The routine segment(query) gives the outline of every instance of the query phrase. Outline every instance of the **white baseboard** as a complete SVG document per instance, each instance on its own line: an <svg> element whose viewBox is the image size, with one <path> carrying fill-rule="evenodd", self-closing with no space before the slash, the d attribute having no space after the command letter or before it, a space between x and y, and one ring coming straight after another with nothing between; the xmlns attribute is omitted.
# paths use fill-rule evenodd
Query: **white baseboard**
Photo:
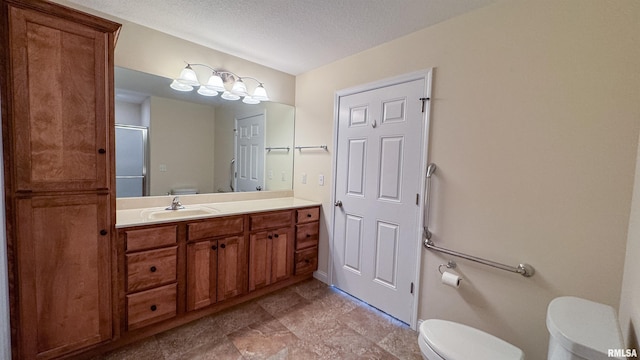
<svg viewBox="0 0 640 360"><path fill-rule="evenodd" d="M329 284L328 278L328 274L326 272L316 271L313 273L313 277L318 280L326 284Z"/></svg>

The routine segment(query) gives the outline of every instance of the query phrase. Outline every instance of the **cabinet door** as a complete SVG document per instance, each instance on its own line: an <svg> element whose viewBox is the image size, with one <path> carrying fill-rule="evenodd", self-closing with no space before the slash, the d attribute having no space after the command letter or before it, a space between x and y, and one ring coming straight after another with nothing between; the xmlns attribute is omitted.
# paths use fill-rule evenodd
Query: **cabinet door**
<svg viewBox="0 0 640 360"><path fill-rule="evenodd" d="M218 250L217 293L217 301L221 301L242 294L246 292L246 280L247 266L244 236L235 236L218 241Z"/></svg>
<svg viewBox="0 0 640 360"><path fill-rule="evenodd" d="M251 291L269 285L271 282L271 269L272 247L271 240L272 236L268 231L261 232L250 234L250 244L249 251L250 255L249 274L249 290Z"/></svg>
<svg viewBox="0 0 640 360"><path fill-rule="evenodd" d="M74 195L70 196L40 196L18 200L16 229L18 241L17 252L17 264L19 279L18 294L22 359L49 358L110 339L112 335L111 298L111 252L109 206L109 195Z"/></svg>
<svg viewBox="0 0 640 360"><path fill-rule="evenodd" d="M293 234L291 228L284 228L272 232L271 247L272 245L271 256L271 282L274 283L289 278L293 272L292 264L293 250Z"/></svg>
<svg viewBox="0 0 640 360"><path fill-rule="evenodd" d="M37 191L109 188L111 165L109 140L111 95L106 89L112 77L112 68L108 51L112 46L113 35L92 27L33 10L9 6L10 42L13 111L11 128L14 140L15 189Z"/></svg>
<svg viewBox="0 0 640 360"><path fill-rule="evenodd" d="M254 290L288 278L290 277L293 271L292 267L293 245L293 237L291 228L285 228L281 229L255 233L250 236L250 254L249 277L249 291Z"/></svg>
<svg viewBox="0 0 640 360"><path fill-rule="evenodd" d="M208 306L216 302L216 298L217 259L217 254L218 248L217 241L205 241L189 244L187 248L187 311L193 310Z"/></svg>

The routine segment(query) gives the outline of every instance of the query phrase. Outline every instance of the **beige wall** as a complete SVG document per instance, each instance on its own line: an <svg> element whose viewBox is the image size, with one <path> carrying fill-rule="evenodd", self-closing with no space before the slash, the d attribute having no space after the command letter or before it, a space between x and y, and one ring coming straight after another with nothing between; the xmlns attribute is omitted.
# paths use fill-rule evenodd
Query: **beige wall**
<svg viewBox="0 0 640 360"><path fill-rule="evenodd" d="M150 162L150 195L154 196L166 194L173 189L182 188L196 188L201 193L214 193L214 163L215 111L214 107L176 100L156 97L151 97L150 105L151 121L149 130ZM167 169L164 173L159 170L162 163Z"/></svg>
<svg viewBox="0 0 640 360"><path fill-rule="evenodd" d="M631 212L629 219L629 225L624 272L619 314L620 322L627 346L633 348L638 348L639 344L638 338L640 330L640 261L637 260L640 255L640 146L636 162L635 180Z"/></svg>
<svg viewBox="0 0 640 360"><path fill-rule="evenodd" d="M123 25L119 35L115 53L115 65L169 78L177 77L187 61L191 63L203 63L218 69L231 71L241 76L252 76L263 82L272 101L293 105L295 97L295 77L291 75L224 53L118 18L72 3L67 0L52 0L52 1L115 21ZM246 82L250 92L258 84L250 80Z"/></svg>
<svg viewBox="0 0 640 360"><path fill-rule="evenodd" d="M640 120L640 3L633 1L567 1L521 1L505 2L453 19L298 76L296 83L296 145L329 144L330 153L296 153L294 190L297 197L323 201L323 224L321 232L320 275L328 273L331 185L329 180L322 188L314 180L301 185L299 176L306 172L311 180L324 173L330 181L332 174L334 94L338 90L431 67L435 68L431 120L430 159L440 167L435 177L432 225L436 244L509 264L528 262L538 271L531 279L457 259L464 281L459 291L440 285L437 265L450 258L423 250L422 278L419 297L419 318L445 318L478 327L521 347L529 359L546 359L548 335L545 325L546 306L553 297L572 294L618 307L619 303Z"/></svg>

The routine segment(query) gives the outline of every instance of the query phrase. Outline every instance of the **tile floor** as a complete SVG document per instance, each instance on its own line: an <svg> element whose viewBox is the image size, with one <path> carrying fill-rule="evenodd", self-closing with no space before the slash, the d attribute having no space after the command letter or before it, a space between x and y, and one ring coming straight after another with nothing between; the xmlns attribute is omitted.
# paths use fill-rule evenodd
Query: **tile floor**
<svg viewBox="0 0 640 360"><path fill-rule="evenodd" d="M281 290L214 315L206 317L95 358L94 360L130 359L135 360L205 359L227 360L262 359L421 359L417 341L417 333L404 324L361 302L314 279Z"/></svg>

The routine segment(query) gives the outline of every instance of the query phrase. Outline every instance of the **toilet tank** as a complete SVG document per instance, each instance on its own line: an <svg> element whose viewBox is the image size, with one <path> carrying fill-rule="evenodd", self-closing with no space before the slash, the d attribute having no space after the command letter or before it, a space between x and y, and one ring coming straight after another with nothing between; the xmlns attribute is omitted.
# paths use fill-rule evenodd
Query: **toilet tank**
<svg viewBox="0 0 640 360"><path fill-rule="evenodd" d="M617 359L608 355L609 349L620 349L624 347L622 337L615 310L610 306L583 299L576 297L566 296L553 299L548 306L546 323L550 334L548 354L548 360L586 360Z"/></svg>

